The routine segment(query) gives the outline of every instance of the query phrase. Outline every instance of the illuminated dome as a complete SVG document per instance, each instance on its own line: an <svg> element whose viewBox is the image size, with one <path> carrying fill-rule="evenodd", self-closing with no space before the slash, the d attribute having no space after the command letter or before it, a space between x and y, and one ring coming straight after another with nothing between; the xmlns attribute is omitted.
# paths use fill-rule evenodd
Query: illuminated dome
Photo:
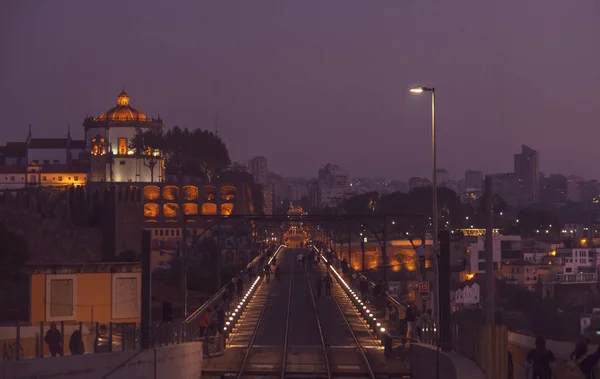
<svg viewBox="0 0 600 379"><path fill-rule="evenodd" d="M117 101L117 106L110 109L102 114L98 119L102 121L148 121L147 116L137 110L129 105L129 101L130 97L124 90L119 95Z"/></svg>

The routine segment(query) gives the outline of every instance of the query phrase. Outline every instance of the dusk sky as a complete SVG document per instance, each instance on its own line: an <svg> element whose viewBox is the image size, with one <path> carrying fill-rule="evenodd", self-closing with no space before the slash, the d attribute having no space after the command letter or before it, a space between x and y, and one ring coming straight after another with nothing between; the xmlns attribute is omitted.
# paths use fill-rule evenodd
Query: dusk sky
<svg viewBox="0 0 600 379"><path fill-rule="evenodd" d="M452 178L462 178L465 169L480 169L489 173L513 171L513 157L523 142L540 152L541 170L598 179L600 76L600 2L596 0L516 0L494 1L468 0L438 1L419 0L187 1L142 0L130 1L41 1L3 0L0 5L0 143L24 140L30 123L35 137L65 136L68 123L75 138L83 138L82 122L86 114L96 116L114 105L123 86L130 95L132 106L149 115L160 115L168 126L214 129L216 110L220 115L220 130L233 160L245 160L256 155L267 156L271 170L286 176L315 176L319 167L331 161L349 169L351 176L383 176L400 179L430 175L430 97L407 92L412 85L421 84L437 87L438 167L448 169Z"/></svg>

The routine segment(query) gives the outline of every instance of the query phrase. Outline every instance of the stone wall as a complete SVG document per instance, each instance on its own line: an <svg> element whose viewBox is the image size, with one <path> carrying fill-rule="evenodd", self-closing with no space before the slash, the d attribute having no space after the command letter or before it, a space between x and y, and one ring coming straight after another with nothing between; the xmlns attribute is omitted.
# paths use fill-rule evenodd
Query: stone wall
<svg viewBox="0 0 600 379"><path fill-rule="evenodd" d="M0 202L0 222L4 223L13 231L24 236L28 240L30 251L30 262L41 263L76 262L99 261L102 256L102 233L98 227L88 227L74 224L70 222L68 193L64 191L44 191L21 192L17 194L5 193Z"/></svg>
<svg viewBox="0 0 600 379"><path fill-rule="evenodd" d="M80 356L65 356L32 360L10 361L0 362L0 379L32 379L36 378L55 379L66 379L70 378L87 379L107 378L114 379L178 378L187 379L196 379L200 377L202 368L202 342L193 342L177 345L166 346L148 350L93 354L88 354Z"/></svg>

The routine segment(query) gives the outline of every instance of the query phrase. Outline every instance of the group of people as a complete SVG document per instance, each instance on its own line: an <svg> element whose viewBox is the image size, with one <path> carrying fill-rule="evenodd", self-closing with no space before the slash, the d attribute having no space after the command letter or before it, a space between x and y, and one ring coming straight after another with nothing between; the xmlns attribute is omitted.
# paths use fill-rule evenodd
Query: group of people
<svg viewBox="0 0 600 379"><path fill-rule="evenodd" d="M53 357L58 355L62 355L63 345L63 337L61 331L57 327L55 322L51 322L50 327L46 333L44 340L48 347L50 353ZM81 355L85 353L85 349L82 337L81 330L74 330L69 340L69 350L71 355Z"/></svg>
<svg viewBox="0 0 600 379"><path fill-rule="evenodd" d="M255 272L253 267L249 266L246 271L241 273L230 281L222 295L220 304L215 306L214 310L210 308L205 311L197 321L200 337L216 334L224 328L227 313L230 310L231 302L235 299L240 302L244 295L244 275L248 280L248 284L252 283L255 276ZM271 252L267 251L259 260L256 266L259 267L258 275L269 283L272 271L271 266L276 264L275 258L268 262ZM280 276L279 267L277 266L274 273L276 281L280 281Z"/></svg>
<svg viewBox="0 0 600 379"><path fill-rule="evenodd" d="M418 314L418 310L408 305L405 311L406 333L406 340L413 340L414 336L413 333L416 332L416 336L418 340L423 340L425 331L433 328L434 322L432 314L432 309L428 309L424 312Z"/></svg>
<svg viewBox="0 0 600 379"><path fill-rule="evenodd" d="M303 254L302 252L298 253L297 258L298 265L302 268L305 268L310 269L313 265L316 267L320 261L320 258L318 254L317 254L313 251L312 251L307 255Z"/></svg>
<svg viewBox="0 0 600 379"><path fill-rule="evenodd" d="M594 369L600 357L600 344L594 353L589 352L590 339L586 338L582 338L575 346L574 350L571 354L567 363L566 370L561 378L568 379L595 379L594 374ZM549 379L553 378L553 372L555 368L556 359L554 353L546 347L546 338L539 336L536 339L536 347L528 352L526 359L526 368L528 372L529 379Z"/></svg>
<svg viewBox="0 0 600 379"><path fill-rule="evenodd" d="M321 297L322 289L324 286L325 290L325 296L330 297L331 297L331 290L333 283L331 276L328 271L327 274L323 277L319 274L318 273L315 282L315 287L317 295L317 297Z"/></svg>

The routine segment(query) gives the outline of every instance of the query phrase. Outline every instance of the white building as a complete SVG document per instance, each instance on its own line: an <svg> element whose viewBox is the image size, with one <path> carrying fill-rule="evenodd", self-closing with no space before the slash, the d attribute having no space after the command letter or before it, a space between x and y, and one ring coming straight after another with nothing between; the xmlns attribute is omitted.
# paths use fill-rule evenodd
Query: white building
<svg viewBox="0 0 600 379"><path fill-rule="evenodd" d="M137 152L130 147L130 141L138 131L162 130L164 126L160 118L150 118L130 106L130 98L124 91L119 94L116 106L101 114L98 118L88 117L84 122L86 147L91 156L89 181L124 182L159 182L165 179L164 158L161 152L155 149L150 149L146 152Z"/></svg>
<svg viewBox="0 0 600 379"><path fill-rule="evenodd" d="M502 267L502 262L518 261L522 259L521 246L521 236L511 236L513 235L503 236L498 235L493 237L493 264L495 272ZM465 237L471 240L468 244L468 250L470 254L468 261L470 273L476 274L485 272L486 261L485 240L485 236L477 236L475 237Z"/></svg>
<svg viewBox="0 0 600 379"><path fill-rule="evenodd" d="M334 207L340 204L350 192L350 183L348 171L341 168L337 165L333 164L328 164L318 170L318 186L320 193L321 206L326 207Z"/></svg>
<svg viewBox="0 0 600 379"><path fill-rule="evenodd" d="M256 156L248 161L248 170L254 178L255 183L265 185L268 183L269 176L268 167L268 162L266 158L262 156Z"/></svg>
<svg viewBox="0 0 600 379"><path fill-rule="evenodd" d="M451 299L451 307L454 312L464 309L477 308L480 306L481 300L481 292L480 285L476 282L471 283L467 283L453 293Z"/></svg>

